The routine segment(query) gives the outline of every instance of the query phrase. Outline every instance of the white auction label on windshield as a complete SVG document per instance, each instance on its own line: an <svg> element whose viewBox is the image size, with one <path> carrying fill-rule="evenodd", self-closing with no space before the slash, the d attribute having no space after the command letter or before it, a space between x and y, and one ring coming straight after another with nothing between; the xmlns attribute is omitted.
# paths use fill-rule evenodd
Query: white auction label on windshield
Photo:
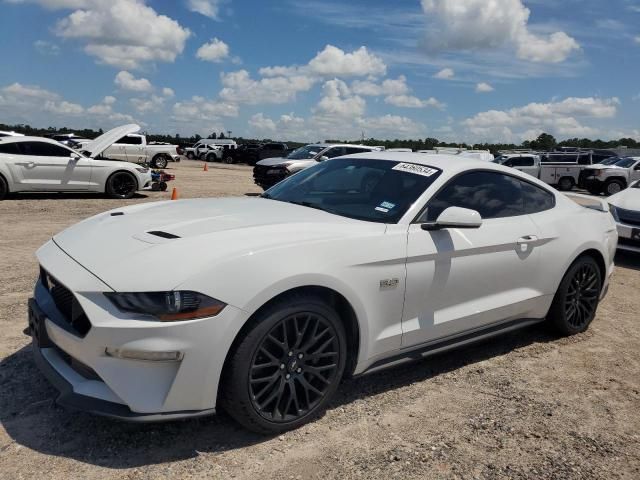
<svg viewBox="0 0 640 480"><path fill-rule="evenodd" d="M402 171L416 174L429 177L438 172L437 170L426 166L416 164L408 163L400 163L391 169L393 170Z"/></svg>

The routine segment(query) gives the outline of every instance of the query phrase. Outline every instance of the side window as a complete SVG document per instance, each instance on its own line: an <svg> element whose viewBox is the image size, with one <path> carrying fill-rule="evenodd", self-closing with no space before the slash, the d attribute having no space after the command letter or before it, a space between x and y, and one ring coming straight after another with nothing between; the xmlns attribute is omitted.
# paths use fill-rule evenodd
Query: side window
<svg viewBox="0 0 640 480"><path fill-rule="evenodd" d="M20 153L17 146L17 143L13 142L11 143L0 143L0 153L15 155L19 155Z"/></svg>
<svg viewBox="0 0 640 480"><path fill-rule="evenodd" d="M344 151L344 147L333 147L326 151L323 155L329 158L334 158L340 156L345 155Z"/></svg>
<svg viewBox="0 0 640 480"><path fill-rule="evenodd" d="M141 137L131 136L126 135L120 139L116 142L115 143L121 144L134 145L138 145L142 144L142 139Z"/></svg>
<svg viewBox="0 0 640 480"><path fill-rule="evenodd" d="M369 152L371 150L361 148L351 147L346 147L346 155L361 153Z"/></svg>
<svg viewBox="0 0 640 480"><path fill-rule="evenodd" d="M527 182L521 181L524 210L525 214L532 214L552 209L555 205L555 198L553 194L541 188Z"/></svg>
<svg viewBox="0 0 640 480"><path fill-rule="evenodd" d="M71 157L72 152L61 146L43 142L21 142L18 147L23 155L34 156Z"/></svg>
<svg viewBox="0 0 640 480"><path fill-rule="evenodd" d="M478 171L464 174L454 179L427 204L426 221L435 221L440 214L447 208L453 206L471 209L479 212L483 219L493 219L520 215L524 214L521 182L515 178L499 173Z"/></svg>

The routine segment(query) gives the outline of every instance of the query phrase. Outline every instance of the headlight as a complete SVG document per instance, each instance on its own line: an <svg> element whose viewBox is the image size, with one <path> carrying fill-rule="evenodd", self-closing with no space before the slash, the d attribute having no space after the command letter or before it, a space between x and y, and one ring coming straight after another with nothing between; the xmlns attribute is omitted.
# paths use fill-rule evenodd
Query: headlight
<svg viewBox="0 0 640 480"><path fill-rule="evenodd" d="M610 204L609 205L609 210L615 221L618 223L620 222L618 214L617 209L614 205Z"/></svg>
<svg viewBox="0 0 640 480"><path fill-rule="evenodd" d="M149 172L149 169L147 168L136 168L136 170L140 173L145 174Z"/></svg>
<svg viewBox="0 0 640 480"><path fill-rule="evenodd" d="M105 295L120 311L153 316L159 321L166 322L181 321L216 316L225 308L226 304L208 296L192 291L171 291L167 292L112 293L105 293Z"/></svg>
<svg viewBox="0 0 640 480"><path fill-rule="evenodd" d="M594 172L594 176L599 177L603 175L604 171L602 170L597 170Z"/></svg>
<svg viewBox="0 0 640 480"><path fill-rule="evenodd" d="M267 175L276 175L284 173L288 173L288 171L285 165L280 165L282 166L276 166L266 172Z"/></svg>

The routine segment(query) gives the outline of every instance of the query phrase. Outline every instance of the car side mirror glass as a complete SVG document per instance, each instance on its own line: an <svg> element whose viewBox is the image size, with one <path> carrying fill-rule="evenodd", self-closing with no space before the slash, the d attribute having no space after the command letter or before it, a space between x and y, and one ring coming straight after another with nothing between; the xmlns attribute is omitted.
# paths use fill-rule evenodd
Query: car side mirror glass
<svg viewBox="0 0 640 480"><path fill-rule="evenodd" d="M479 228L482 224L482 219L479 213L474 210L458 207L449 207L442 212L435 222L422 223L421 227L423 230L430 231L452 228L474 229Z"/></svg>
<svg viewBox="0 0 640 480"><path fill-rule="evenodd" d="M324 161L329 160L329 157L325 156L321 156L319 159L319 161Z"/></svg>
<svg viewBox="0 0 640 480"><path fill-rule="evenodd" d="M73 161L78 161L81 157L80 155L72 153L70 156L70 159Z"/></svg>

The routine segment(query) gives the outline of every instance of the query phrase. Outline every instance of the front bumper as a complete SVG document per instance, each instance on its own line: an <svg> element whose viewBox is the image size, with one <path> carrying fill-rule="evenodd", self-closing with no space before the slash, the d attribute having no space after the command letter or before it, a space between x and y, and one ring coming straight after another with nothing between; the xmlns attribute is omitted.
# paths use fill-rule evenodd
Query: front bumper
<svg viewBox="0 0 640 480"><path fill-rule="evenodd" d="M596 177L588 177L581 179L579 186L588 190L602 191L604 187L604 182Z"/></svg>
<svg viewBox="0 0 640 480"><path fill-rule="evenodd" d="M273 186L286 178L289 174L287 170L270 166L256 165L253 170L253 174L254 182L265 190Z"/></svg>
<svg viewBox="0 0 640 480"><path fill-rule="evenodd" d="M638 253L640 253L640 225L630 225L622 223L617 223L618 239L618 249Z"/></svg>
<svg viewBox="0 0 640 480"><path fill-rule="evenodd" d="M36 283L33 300L29 304L29 317L36 363L60 392L57 401L63 405L125 420L148 422L214 414L219 381L226 356L237 333L248 317L246 313L230 305L215 317L183 322L166 323L140 320L119 311L108 301L102 292L112 291L109 287L63 252L51 241L38 251L38 258L44 270L66 288L76 301L75 313L80 307L91 325L79 333L61 311L52 294L41 280ZM183 354L181 360L171 361L136 360L110 356L105 353L107 347L113 349L153 352L179 351Z"/></svg>

